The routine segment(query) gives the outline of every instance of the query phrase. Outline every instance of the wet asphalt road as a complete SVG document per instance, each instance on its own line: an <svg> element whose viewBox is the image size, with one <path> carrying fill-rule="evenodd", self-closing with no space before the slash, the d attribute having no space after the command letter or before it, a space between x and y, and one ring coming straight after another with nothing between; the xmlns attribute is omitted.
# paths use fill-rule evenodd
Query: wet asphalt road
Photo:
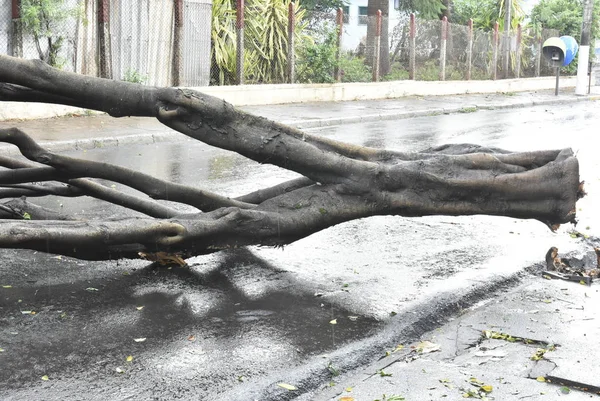
<svg viewBox="0 0 600 401"><path fill-rule="evenodd" d="M485 216L455 218L442 216L425 218L379 217L341 224L281 249L250 248L189 259L190 269L157 269L142 261L90 262L27 251L1 251L0 280L0 292L0 400L204 399L209 400L289 399L301 394L335 381L335 373L326 366L353 367L372 360L408 335L419 336L419 331L399 330L406 321L423 330L434 328L435 322L423 324L440 293L461 294L490 280L508 280L527 266L540 261L550 245L566 251L575 246L564 228L552 235L541 223ZM593 233L600 224L600 217L593 207L597 202L600 171L596 148L600 113L593 101L579 104L457 114L329 127L308 131L353 143L412 151L446 143L474 143L519 151L568 147L576 149L589 196L579 202L579 231ZM122 164L160 177L198 185L231 197L295 177L294 173L248 161L236 155L187 140L179 142L74 152L70 155ZM54 198L37 203L86 215L131 214L97 201ZM283 381L301 388L296 392L287 392L276 385Z"/></svg>

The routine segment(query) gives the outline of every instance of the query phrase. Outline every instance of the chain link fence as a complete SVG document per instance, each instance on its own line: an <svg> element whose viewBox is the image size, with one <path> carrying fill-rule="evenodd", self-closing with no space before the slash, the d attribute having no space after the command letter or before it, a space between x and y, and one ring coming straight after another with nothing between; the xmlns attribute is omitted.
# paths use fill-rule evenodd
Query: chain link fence
<svg viewBox="0 0 600 401"><path fill-rule="evenodd" d="M554 75L553 71L541 56L541 42L559 33L553 30L512 32L508 40L500 33L482 31L438 20L426 21L399 13L383 17L368 16L366 7L345 8L340 15L333 12L307 12L290 0L247 0L241 20L234 0L56 0L52 2L20 0L21 7L14 10L12 0L0 0L0 44L8 54L26 58L37 58L63 70L159 86L190 86L283 83L369 82L375 80L446 80L487 79Z"/></svg>
<svg viewBox="0 0 600 401"><path fill-rule="evenodd" d="M53 66L68 71L159 86L179 85L192 86L208 86L210 78L210 48L211 0L59 0L48 2L21 0L19 9L12 10L12 0L0 0L0 27L1 31L0 42L7 54L30 59L41 59Z"/></svg>

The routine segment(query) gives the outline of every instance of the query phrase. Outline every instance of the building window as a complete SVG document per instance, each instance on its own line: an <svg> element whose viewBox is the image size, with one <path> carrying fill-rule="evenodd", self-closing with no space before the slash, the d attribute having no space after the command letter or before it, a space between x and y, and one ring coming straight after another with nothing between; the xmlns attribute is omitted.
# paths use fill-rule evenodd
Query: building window
<svg viewBox="0 0 600 401"><path fill-rule="evenodd" d="M348 6L342 6L343 14L343 23L348 25L349 21L350 7Z"/></svg>
<svg viewBox="0 0 600 401"><path fill-rule="evenodd" d="M359 25L366 25L368 21L367 8L368 7L360 7L359 5L359 17L358 21Z"/></svg>

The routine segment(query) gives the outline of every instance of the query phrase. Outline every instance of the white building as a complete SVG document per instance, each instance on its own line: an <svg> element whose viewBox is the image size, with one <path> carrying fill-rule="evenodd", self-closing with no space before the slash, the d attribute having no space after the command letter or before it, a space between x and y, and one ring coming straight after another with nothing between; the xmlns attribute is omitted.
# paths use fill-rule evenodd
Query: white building
<svg viewBox="0 0 600 401"><path fill-rule="evenodd" d="M348 5L343 7L344 13L344 27L342 41L342 45L343 49L352 51L356 50L361 40L367 36L367 8L368 0L350 0ZM399 0L390 0L389 11L389 22L388 26L390 35L394 28L400 21L400 15L395 6L399 5Z"/></svg>

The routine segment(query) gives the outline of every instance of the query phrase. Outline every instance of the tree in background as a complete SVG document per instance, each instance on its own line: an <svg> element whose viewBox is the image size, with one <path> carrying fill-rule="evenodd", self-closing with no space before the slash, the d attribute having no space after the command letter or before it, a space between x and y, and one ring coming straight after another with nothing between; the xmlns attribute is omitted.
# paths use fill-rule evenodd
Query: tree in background
<svg viewBox="0 0 600 401"><path fill-rule="evenodd" d="M64 38L59 31L58 26L70 17L77 17L81 15L81 9L77 6L71 6L64 0L21 0L21 20L24 32L33 36L37 51L40 59L52 66L59 68L63 66L65 61L60 59L59 53L63 44Z"/></svg>
<svg viewBox="0 0 600 401"><path fill-rule="evenodd" d="M581 0L543 0L533 8L530 16L532 23L539 24L544 28L553 29L557 29L561 35L567 35L572 36L577 40L581 38L581 33L583 10L583 5ZM595 1L593 15L592 34L592 40L598 36L599 30L598 24L600 13L600 6Z"/></svg>
<svg viewBox="0 0 600 401"><path fill-rule="evenodd" d="M375 31L376 27L375 18L378 9L382 11L382 18L381 45L379 59L380 59L379 70L381 76L388 74L390 70L389 24L389 8L390 0L369 0L367 11L368 16L367 33L367 49L373 49L375 40ZM441 18L444 12L447 8L444 2L449 3L451 0L399 0L397 11L405 14L415 13L420 19L434 19ZM366 57L367 65L371 66L373 63L372 59L373 55L372 51L367 50Z"/></svg>
<svg viewBox="0 0 600 401"><path fill-rule="evenodd" d="M489 30L493 30L496 22L498 22L500 31L504 31L504 22L506 7L504 1L488 0L454 0L452 4L452 22L462 25L467 25L470 18L473 19L473 24L476 29ZM524 0L512 0L511 5L511 28L516 29L517 25L524 23L526 16L522 6Z"/></svg>

